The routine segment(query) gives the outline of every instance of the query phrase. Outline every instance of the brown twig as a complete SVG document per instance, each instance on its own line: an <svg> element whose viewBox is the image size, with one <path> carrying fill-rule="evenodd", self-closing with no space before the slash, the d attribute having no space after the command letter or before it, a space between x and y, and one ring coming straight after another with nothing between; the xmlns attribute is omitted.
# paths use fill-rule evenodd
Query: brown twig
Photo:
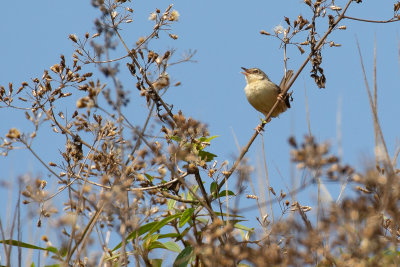
<svg viewBox="0 0 400 267"><path fill-rule="evenodd" d="M352 17L347 16L343 16L343 18L357 21L372 23L388 23L400 21L400 19L398 17L394 17L388 20L374 20L364 19Z"/></svg>

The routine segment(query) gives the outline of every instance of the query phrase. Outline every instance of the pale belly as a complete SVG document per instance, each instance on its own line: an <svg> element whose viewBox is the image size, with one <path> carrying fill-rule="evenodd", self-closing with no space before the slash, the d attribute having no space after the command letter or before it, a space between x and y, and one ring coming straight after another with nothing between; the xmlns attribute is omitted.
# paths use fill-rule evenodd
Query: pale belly
<svg viewBox="0 0 400 267"><path fill-rule="evenodd" d="M246 97L251 105L257 110L265 115L267 115L275 103L277 99L279 93L279 89L276 85L271 83L268 87L271 89L266 89L264 84L259 84L251 84L250 88L248 84L245 88ZM278 106L272 114L272 117L276 117L287 109L285 103L280 102Z"/></svg>

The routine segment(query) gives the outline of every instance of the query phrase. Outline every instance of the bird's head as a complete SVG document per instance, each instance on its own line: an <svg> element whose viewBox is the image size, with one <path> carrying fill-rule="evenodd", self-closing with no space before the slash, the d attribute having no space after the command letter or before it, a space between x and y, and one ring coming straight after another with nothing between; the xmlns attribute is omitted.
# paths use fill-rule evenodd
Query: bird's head
<svg viewBox="0 0 400 267"><path fill-rule="evenodd" d="M243 67L240 67L244 70L241 73L245 75L246 80L248 84L256 81L265 80L269 80L268 76L261 70L257 68L252 68L248 69Z"/></svg>

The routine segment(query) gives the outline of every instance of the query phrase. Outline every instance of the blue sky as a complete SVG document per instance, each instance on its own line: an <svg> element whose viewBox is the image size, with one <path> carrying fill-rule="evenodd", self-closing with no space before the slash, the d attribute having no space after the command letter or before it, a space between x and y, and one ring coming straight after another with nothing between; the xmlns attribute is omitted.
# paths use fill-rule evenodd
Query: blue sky
<svg viewBox="0 0 400 267"><path fill-rule="evenodd" d="M283 74L283 52L276 39L258 34L261 29L272 33L274 27L280 24L285 25L284 16L294 19L301 13L306 19L310 14L300 0L268 1L132 1L133 23L123 27L121 32L128 44L133 44L139 37L151 32L152 23L146 19L157 7L163 10L172 2L180 14L180 20L172 26L171 32L178 35L179 39L174 41L165 34L150 44L150 48L176 48L176 56L190 49L197 50L196 63L188 63L171 67L168 71L173 82L181 81L182 86L170 88L164 100L174 104L174 109L207 123L211 134L221 136L213 141L210 151L218 155L219 163L227 159L232 163L232 156L239 154L235 138L242 147L247 143L261 117L247 102L244 93L245 79L240 73L240 67L258 67L265 71L272 80L278 84ZM341 114L341 130L344 162L358 167L361 172L373 158L373 124L356 45L356 37L359 40L370 85L372 84L374 41L376 37L377 59L378 109L379 117L391 156L399 144L398 101L400 96L399 85L399 23L375 24L343 20L341 24L347 26L347 31L336 31L329 39L343 45L338 48L323 48L323 67L327 78L326 89L318 89L309 75L310 65L305 69L293 86L293 97L292 108L267 125L264 135L271 184L276 191L285 190L282 180L290 186L291 182L290 163L288 137L293 134L299 142L308 131L306 115L305 90L307 94L312 134L320 141L329 141L332 145L332 151L337 153L337 115ZM17 88L20 83L42 75L43 71L59 61L59 55L63 53L70 63L74 48L67 36L72 33L82 37L87 32L94 34L93 21L100 13L90 6L90 1L71 0L67 1L9 1L3 5L0 15L0 85L7 86L10 81ZM11 151L7 158L0 158L0 180L15 181L15 177L27 172L46 176L47 172L26 150ZM348 16L382 20L389 19L392 15L394 1L365 1L361 4L353 3L348 12ZM15 127L27 130L23 113L15 110L0 109L0 135L4 137L10 127ZM52 141L60 140L53 133L42 130L34 146L47 162L59 155ZM133 79L125 71L121 78L127 89L132 83L131 104L124 111L140 124L140 114L134 113L145 105L142 98L137 97ZM307 56L300 54L295 47L288 50L290 69L297 70ZM256 167L261 155L261 143L258 137L248 153L249 162ZM311 188L306 195L299 195L305 203L312 206L316 196L316 189ZM0 188L0 203L15 203L15 195L11 199L4 189ZM332 196L336 200L338 191L336 186L327 184ZM120 46L112 57L125 56L125 51ZM0 210L2 218L8 211L3 204ZM256 184L257 170L251 175ZM335 1L339 6L348 1Z"/></svg>

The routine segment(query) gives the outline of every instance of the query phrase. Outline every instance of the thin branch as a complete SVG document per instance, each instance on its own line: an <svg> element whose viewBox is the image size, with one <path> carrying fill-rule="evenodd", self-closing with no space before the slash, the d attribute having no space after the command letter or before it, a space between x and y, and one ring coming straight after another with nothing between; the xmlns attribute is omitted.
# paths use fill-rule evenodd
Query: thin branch
<svg viewBox="0 0 400 267"><path fill-rule="evenodd" d="M396 17L394 17L388 20L374 20L364 19L352 17L347 16L343 16L343 18L357 21L372 23L388 23L400 21L400 19Z"/></svg>

